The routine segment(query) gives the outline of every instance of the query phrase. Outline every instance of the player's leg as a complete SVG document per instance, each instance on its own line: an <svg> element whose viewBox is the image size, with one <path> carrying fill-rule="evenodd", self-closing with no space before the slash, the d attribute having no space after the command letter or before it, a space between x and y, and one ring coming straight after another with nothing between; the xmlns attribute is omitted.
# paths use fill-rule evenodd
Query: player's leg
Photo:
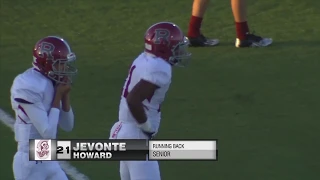
<svg viewBox="0 0 320 180"><path fill-rule="evenodd" d="M122 124L121 122L116 122L113 126L110 131L109 139L118 139L118 133L122 130L122 132L124 132L128 131L125 125L124 126L122 129ZM120 161L120 169L119 169L121 180L130 180L130 175L128 167L126 163L126 161ZM120 133L120 138L125 138L125 135L124 137L123 133Z"/></svg>
<svg viewBox="0 0 320 180"><path fill-rule="evenodd" d="M246 0L231 0L231 6L236 26L236 32L237 36L235 44L236 47L251 47L255 46L258 47L262 47L270 45L272 43L272 39L270 38L263 38L254 34L250 33L247 21L247 7Z"/></svg>
<svg viewBox="0 0 320 180"><path fill-rule="evenodd" d="M191 47L192 46L213 46L218 44L220 42L216 39L209 39L204 36L201 32L201 26L203 18L209 2L209 0L195 0L193 1L192 10L192 15L189 22L188 34L187 35L189 39Z"/></svg>
<svg viewBox="0 0 320 180"><path fill-rule="evenodd" d="M14 157L13 166L14 179L17 180L45 180L46 178L46 173L43 169L41 165L42 164L38 164L34 161L29 161L29 153L17 152Z"/></svg>
<svg viewBox="0 0 320 180"><path fill-rule="evenodd" d="M119 122L119 121L115 123L112 127L110 131L109 138L110 139L116 139L118 138L118 134L122 128L122 124L123 126L122 122Z"/></svg>
<svg viewBox="0 0 320 180"><path fill-rule="evenodd" d="M201 27L203 18L206 10L209 3L209 0L194 0L193 2L192 9L192 13L189 24L188 35L189 38L195 38L201 35Z"/></svg>
<svg viewBox="0 0 320 180"><path fill-rule="evenodd" d="M120 164L120 170L121 180L160 180L160 173L159 166L157 161L121 161ZM115 125L111 128L110 135L110 139L147 139L146 135L142 132L140 128L137 127L135 123L124 123L118 122L114 124Z"/></svg>
<svg viewBox="0 0 320 180"><path fill-rule="evenodd" d="M62 169L57 169L56 173L53 174L53 175L46 179L47 180L68 180L68 178L65 173Z"/></svg>
<svg viewBox="0 0 320 180"><path fill-rule="evenodd" d="M44 164L48 173L49 176L48 176L47 180L68 180L68 178L64 171L62 169L59 163L55 161L50 161L52 162L44 162Z"/></svg>
<svg viewBox="0 0 320 180"><path fill-rule="evenodd" d="M131 180L130 177L129 168L128 170L127 162L125 161L120 161L120 174L121 180Z"/></svg>
<svg viewBox="0 0 320 180"><path fill-rule="evenodd" d="M14 179L19 180L25 179L29 174L31 171L32 167L30 165L29 167L24 165L24 162L22 153L18 152L14 155L13 164L13 169Z"/></svg>
<svg viewBox="0 0 320 180"><path fill-rule="evenodd" d="M130 180L161 180L159 165L157 161L127 161L128 168L130 173Z"/></svg>

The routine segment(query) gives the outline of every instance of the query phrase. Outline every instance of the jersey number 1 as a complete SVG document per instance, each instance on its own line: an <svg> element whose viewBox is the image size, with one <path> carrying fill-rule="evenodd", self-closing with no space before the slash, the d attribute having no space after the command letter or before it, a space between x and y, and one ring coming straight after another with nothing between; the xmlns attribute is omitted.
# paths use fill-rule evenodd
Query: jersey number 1
<svg viewBox="0 0 320 180"><path fill-rule="evenodd" d="M134 64L130 69L127 82L125 86L125 88L123 92L123 97L125 97L126 98L129 93L128 89L131 82L132 75L134 70L136 67Z"/></svg>

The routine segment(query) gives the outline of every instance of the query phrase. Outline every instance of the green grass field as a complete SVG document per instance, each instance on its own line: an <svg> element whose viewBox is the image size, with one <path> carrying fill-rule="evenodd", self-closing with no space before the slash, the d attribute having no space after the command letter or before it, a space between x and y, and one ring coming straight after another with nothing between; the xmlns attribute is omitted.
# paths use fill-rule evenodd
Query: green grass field
<svg viewBox="0 0 320 180"><path fill-rule="evenodd" d="M182 69L175 69L172 85L163 107L163 120L158 138L219 138L219 162L160 162L163 180L192 180L196 179L233 180L311 180L319 178L320 160L319 150L320 120L320 23L320 1L310 0L301 1L297 0L249 0L249 26L259 34L272 37L275 43L270 47L258 49L238 49L234 48L235 30L229 1L212 1L204 20L203 31L207 36L220 38L221 45L213 48L201 48L191 49L193 57L189 67ZM152 0L91 0L40 1L32 0L3 0L0 5L1 21L0 31L1 35L0 108L11 114L9 95L9 90L14 76L30 67L32 59L32 47L37 40L47 35L58 35L67 38L78 58L79 75L72 93L73 108L76 114L76 125L73 132L60 134L60 138L108 138L111 126L117 119L120 94L130 63L142 51L144 31L152 24L159 21L173 21L186 31L190 15L192 1ZM12 161L16 148L12 131L4 125L0 125L1 159L0 180L12 180ZM73 165L92 180L119 179L117 162L74 162Z"/></svg>

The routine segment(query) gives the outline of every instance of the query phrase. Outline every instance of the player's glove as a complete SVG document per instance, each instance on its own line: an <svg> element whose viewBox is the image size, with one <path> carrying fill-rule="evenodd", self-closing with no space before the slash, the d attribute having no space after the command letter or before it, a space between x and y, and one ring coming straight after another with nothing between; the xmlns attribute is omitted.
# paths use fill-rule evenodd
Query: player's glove
<svg viewBox="0 0 320 180"><path fill-rule="evenodd" d="M152 139L154 137L155 133L149 120L148 119L145 123L139 124L138 125L140 129L141 129L143 133L147 135L149 139Z"/></svg>
<svg viewBox="0 0 320 180"><path fill-rule="evenodd" d="M142 131L145 135L147 135L149 139L153 139L156 133L153 133Z"/></svg>

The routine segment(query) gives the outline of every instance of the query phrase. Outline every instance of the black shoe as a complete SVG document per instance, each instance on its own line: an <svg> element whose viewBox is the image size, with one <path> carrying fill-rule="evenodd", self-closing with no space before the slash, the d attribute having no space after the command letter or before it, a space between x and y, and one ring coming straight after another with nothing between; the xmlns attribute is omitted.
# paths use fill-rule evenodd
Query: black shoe
<svg viewBox="0 0 320 180"><path fill-rule="evenodd" d="M203 47L214 46L218 44L219 44L219 40L217 39L208 39L203 35L201 33L201 35L195 38L189 37L188 36L189 42L189 46L194 47Z"/></svg>
<svg viewBox="0 0 320 180"><path fill-rule="evenodd" d="M272 38L263 38L259 36L255 35L252 33L247 33L246 38L247 39L241 40L237 38L236 37L235 45L237 48L246 47L264 47L269 46L273 42Z"/></svg>

